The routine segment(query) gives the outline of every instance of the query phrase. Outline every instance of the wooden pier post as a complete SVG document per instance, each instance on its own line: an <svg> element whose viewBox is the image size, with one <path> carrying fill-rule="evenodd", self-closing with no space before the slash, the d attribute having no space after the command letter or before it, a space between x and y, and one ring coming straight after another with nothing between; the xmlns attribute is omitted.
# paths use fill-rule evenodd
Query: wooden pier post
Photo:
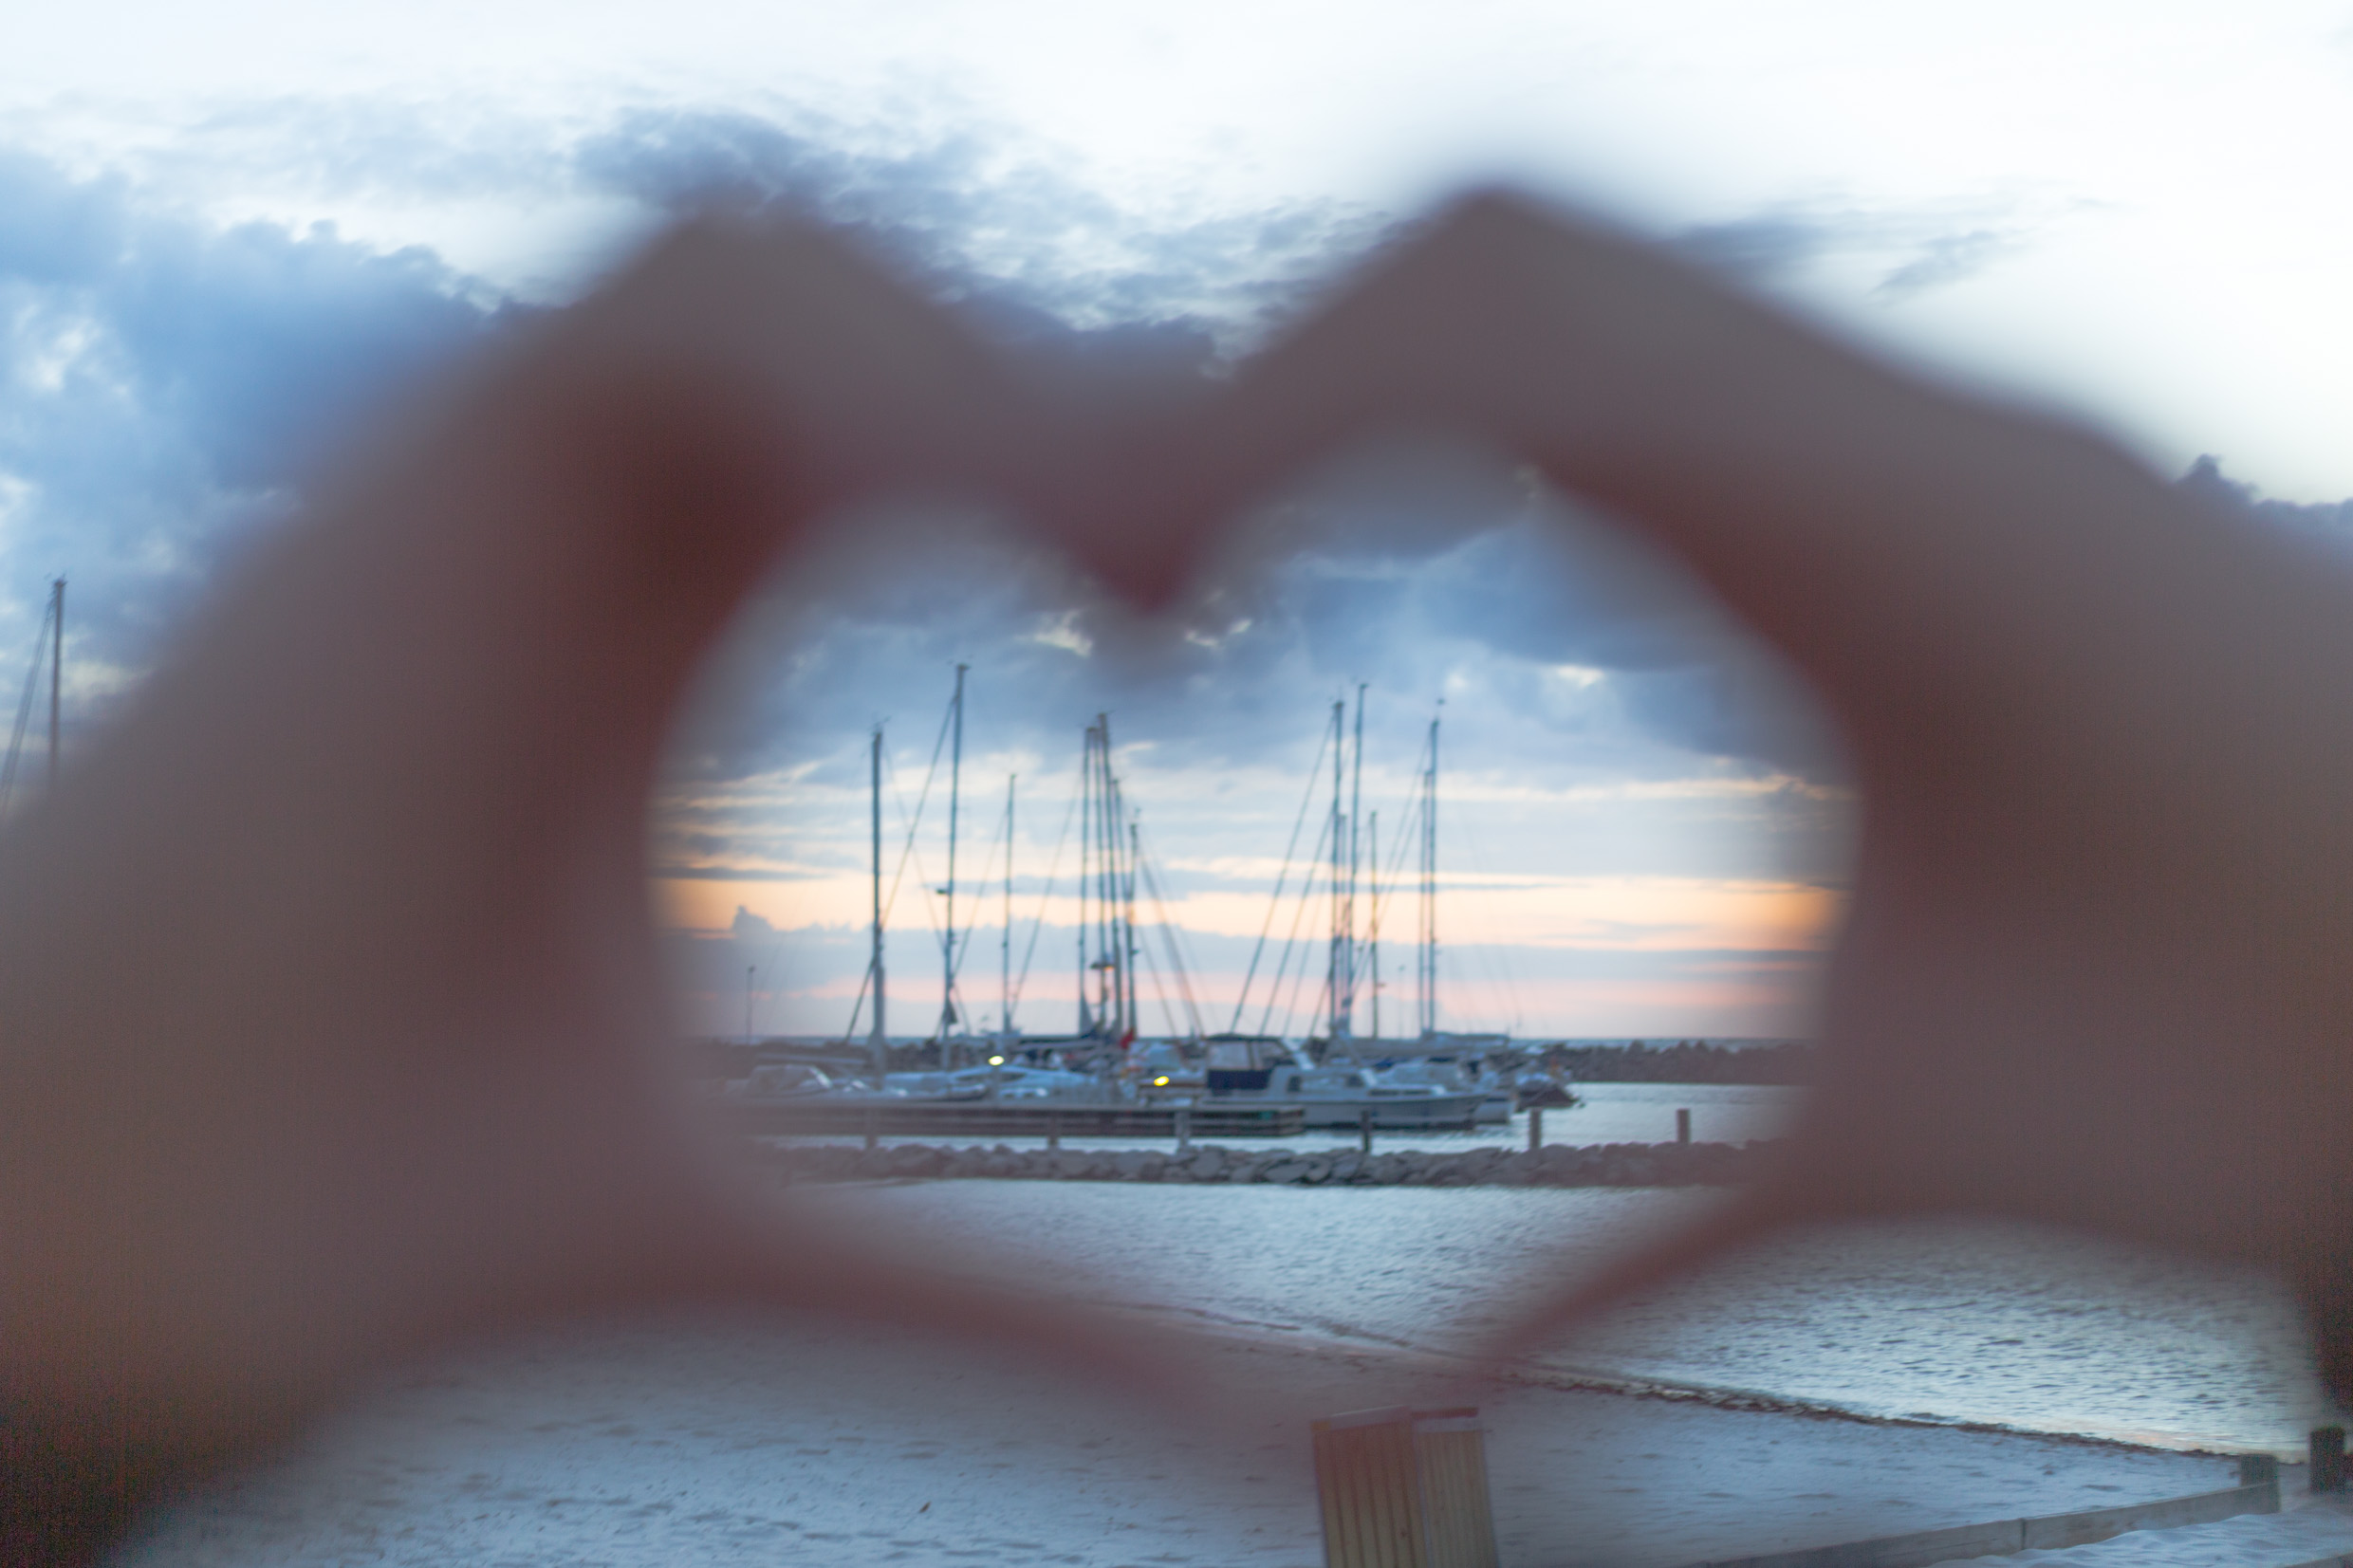
<svg viewBox="0 0 2353 1568"><path fill-rule="evenodd" d="M1359 1123L1361 1153L1370 1154L1374 1148L1374 1115L1370 1106L1360 1109Z"/></svg>
<svg viewBox="0 0 2353 1568"><path fill-rule="evenodd" d="M1688 1108L1678 1108L1676 1113L1677 1130L1677 1143L1688 1146L1692 1141L1692 1114Z"/></svg>
<svg viewBox="0 0 2353 1568"><path fill-rule="evenodd" d="M1177 1150L1181 1152L1191 1149L1192 1105L1188 1102L1179 1104L1176 1109L1175 1123Z"/></svg>
<svg viewBox="0 0 2353 1568"><path fill-rule="evenodd" d="M2270 1485L2276 1488L2278 1478L2278 1460L2270 1454L2243 1455L2238 1462L2238 1479L2242 1486Z"/></svg>
<svg viewBox="0 0 2353 1568"><path fill-rule="evenodd" d="M862 1119L863 1144L866 1151L873 1151L879 1147L879 1116L875 1107L869 1106L864 1109Z"/></svg>
<svg viewBox="0 0 2353 1568"><path fill-rule="evenodd" d="M1397 1407L1343 1414L1311 1424L1326 1568L1498 1568L1484 1449L1484 1434L1474 1408L1422 1411Z"/></svg>
<svg viewBox="0 0 2353 1568"><path fill-rule="evenodd" d="M1529 1111L1528 1148L1530 1153L1538 1151L1544 1144L1544 1111L1542 1107L1533 1107Z"/></svg>
<svg viewBox="0 0 2353 1568"><path fill-rule="evenodd" d="M2344 1427L2331 1425L2312 1430L2309 1435L2307 1486L2312 1494L2344 1492L2346 1488L2345 1445L2346 1434Z"/></svg>
<svg viewBox="0 0 2353 1568"><path fill-rule="evenodd" d="M1050 1152L1060 1150L1060 1125L1058 1121L1049 1120L1047 1127L1046 1137L1046 1147Z"/></svg>

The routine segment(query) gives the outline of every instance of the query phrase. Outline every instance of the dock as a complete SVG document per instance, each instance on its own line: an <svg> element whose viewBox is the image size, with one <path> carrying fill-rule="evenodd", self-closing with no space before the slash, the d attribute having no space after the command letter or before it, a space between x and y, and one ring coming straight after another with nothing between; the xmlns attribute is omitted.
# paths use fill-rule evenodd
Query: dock
<svg viewBox="0 0 2353 1568"><path fill-rule="evenodd" d="M979 1100L943 1101L747 1104L733 1101L729 1108L743 1131L753 1135L868 1135L926 1137L954 1135L1131 1137L1152 1139L1287 1137L1303 1132L1305 1112L1301 1106L1175 1105L1125 1103L1071 1104Z"/></svg>

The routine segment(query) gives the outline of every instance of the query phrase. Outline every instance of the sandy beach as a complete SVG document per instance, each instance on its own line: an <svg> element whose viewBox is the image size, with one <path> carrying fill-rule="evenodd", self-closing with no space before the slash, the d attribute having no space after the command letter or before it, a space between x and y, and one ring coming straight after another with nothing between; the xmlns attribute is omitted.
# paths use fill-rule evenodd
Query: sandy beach
<svg viewBox="0 0 2353 1568"><path fill-rule="evenodd" d="M1310 1414L1462 1393L1407 1357L1226 1334L1208 1343L1216 1374L1300 1413L1226 1434L1192 1430L1003 1354L973 1357L834 1327L671 1322L586 1327L413 1370L358 1403L275 1465L208 1492L162 1518L120 1560L142 1568L240 1564L899 1563L1232 1564L1309 1568L1321 1562L1305 1420ZM1725 1556L2196 1491L2233 1484L2231 1460L2025 1435L1781 1414L1560 1388L1489 1385L1475 1394L1485 1411L1504 1560L1515 1568L1661 1568Z"/></svg>
<svg viewBox="0 0 2353 1568"><path fill-rule="evenodd" d="M2209 1426L2264 1434L2298 1410L2301 1347L2265 1285L2091 1251L2068 1240L1931 1227L1899 1236L1799 1241L1628 1309L1570 1347L1474 1382L1450 1347L1497 1322L1538 1261L1600 1260L1707 1200L1670 1192L1340 1191L965 1181L824 1187L807 1199L936 1268L1034 1282L1104 1305L1139 1343L1179 1348L1206 1410L1187 1417L1112 1389L1081 1385L1053 1352L924 1344L876 1327L745 1319L584 1323L409 1369L368 1393L279 1460L176 1506L120 1555L126 1568L300 1565L806 1564L1048 1562L1104 1568L1156 1563L1310 1568L1323 1561L1306 1426L1313 1417L1379 1406L1477 1404L1484 1412L1498 1532L1506 1568L1662 1568L1918 1530L2152 1501L2236 1485L2235 1449L2277 1445L2196 1439ZM2123 1538L2084 1562L2102 1568L2288 1568L2353 1542L2353 1522L2314 1516L2180 1536ZM2046 1426L2007 1413L2047 1411L2109 1426ZM2146 1442L2091 1437L2147 1415Z"/></svg>

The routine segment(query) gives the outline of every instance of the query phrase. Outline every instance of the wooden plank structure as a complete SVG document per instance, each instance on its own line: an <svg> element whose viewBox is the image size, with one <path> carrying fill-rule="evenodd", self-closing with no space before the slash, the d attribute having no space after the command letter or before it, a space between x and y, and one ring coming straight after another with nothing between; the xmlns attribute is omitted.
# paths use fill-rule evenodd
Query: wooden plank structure
<svg viewBox="0 0 2353 1568"><path fill-rule="evenodd" d="M2245 1514L2279 1512L2279 1490L2275 1472L2269 1482L2174 1499L2074 1513L2002 1521L1714 1562L1692 1568L1918 1568L1956 1559L2095 1543L2131 1531L2206 1523Z"/></svg>
<svg viewBox="0 0 2353 1568"><path fill-rule="evenodd" d="M1303 1131L1305 1111L1299 1106L1237 1106L1119 1103L1060 1104L1044 1101L820 1101L763 1104L728 1101L728 1110L741 1131L754 1135L850 1134L935 1137L953 1134L1176 1138L1287 1137Z"/></svg>
<svg viewBox="0 0 2353 1568"><path fill-rule="evenodd" d="M1311 1425L1327 1568L1497 1568L1498 1561L1484 1449L1484 1431L1473 1408L1419 1411L1395 1407L1341 1414Z"/></svg>

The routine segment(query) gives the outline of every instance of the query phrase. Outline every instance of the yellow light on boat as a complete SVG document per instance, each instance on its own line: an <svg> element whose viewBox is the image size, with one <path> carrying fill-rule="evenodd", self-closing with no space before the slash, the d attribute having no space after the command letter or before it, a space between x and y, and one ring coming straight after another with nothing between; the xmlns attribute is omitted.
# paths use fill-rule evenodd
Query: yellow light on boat
<svg viewBox="0 0 2353 1568"><path fill-rule="evenodd" d="M1005 1058L1000 1055L988 1058L988 1064L993 1066L1002 1066L1005 1062Z"/></svg>
<svg viewBox="0 0 2353 1568"><path fill-rule="evenodd" d="M1170 1084L1171 1080L1167 1075L1158 1076L1154 1080L1155 1086L1166 1086Z"/></svg>

